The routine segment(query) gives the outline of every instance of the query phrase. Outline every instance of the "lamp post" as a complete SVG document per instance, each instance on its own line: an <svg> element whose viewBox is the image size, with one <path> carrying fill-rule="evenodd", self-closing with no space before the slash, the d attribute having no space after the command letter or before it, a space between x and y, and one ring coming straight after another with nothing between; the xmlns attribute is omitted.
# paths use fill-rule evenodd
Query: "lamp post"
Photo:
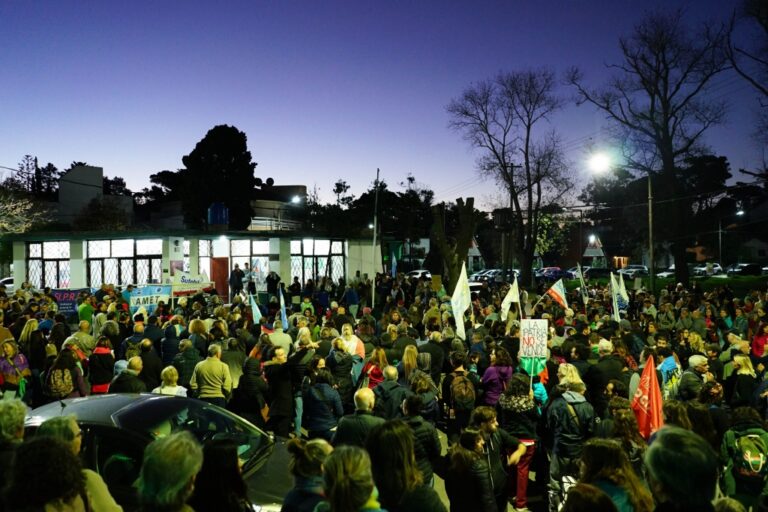
<svg viewBox="0 0 768 512"><path fill-rule="evenodd" d="M723 218L721 216L718 220L718 256L720 263L721 267L724 263L722 248L722 233L723 229L722 226L722 222ZM735 216L743 216L745 212L743 209L740 209L735 212Z"/></svg>
<svg viewBox="0 0 768 512"><path fill-rule="evenodd" d="M647 173L648 182L647 186L648 192L648 240L649 270L649 283L650 293L654 295L655 287L654 262L653 233L653 202L652 179L652 172ZM611 157L604 153L595 153L590 158L588 164L591 170L596 173L602 173L607 172L612 167Z"/></svg>

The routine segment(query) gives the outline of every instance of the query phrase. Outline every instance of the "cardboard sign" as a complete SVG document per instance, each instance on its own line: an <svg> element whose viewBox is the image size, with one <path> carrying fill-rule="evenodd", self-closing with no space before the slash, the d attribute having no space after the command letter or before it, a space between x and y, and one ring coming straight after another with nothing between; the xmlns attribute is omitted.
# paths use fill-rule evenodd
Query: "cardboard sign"
<svg viewBox="0 0 768 512"><path fill-rule="evenodd" d="M548 319L522 319L520 326L520 345L519 358L547 358Z"/></svg>

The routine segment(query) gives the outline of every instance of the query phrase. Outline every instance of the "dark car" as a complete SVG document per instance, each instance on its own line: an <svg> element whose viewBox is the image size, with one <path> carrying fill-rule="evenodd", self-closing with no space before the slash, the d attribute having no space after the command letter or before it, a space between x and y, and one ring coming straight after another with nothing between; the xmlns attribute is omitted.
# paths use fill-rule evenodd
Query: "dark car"
<svg viewBox="0 0 768 512"><path fill-rule="evenodd" d="M740 276L744 275L757 276L761 275L762 269L760 265L753 263L738 263L729 266L727 270L727 275L732 276Z"/></svg>
<svg viewBox="0 0 768 512"><path fill-rule="evenodd" d="M610 273L612 272L612 269L608 268L592 267L585 271L584 272L584 276L586 280L593 279L606 278L610 277Z"/></svg>
<svg viewBox="0 0 768 512"><path fill-rule="evenodd" d="M82 431L82 445L81 456L84 467L90 468L101 475L116 501L128 511L137 509L138 503L136 491L133 485L139 474L143 459L144 448L155 439L180 430L188 430L202 443L210 439L229 438L238 444L238 454L243 464L242 473L248 484L249 497L257 504L279 503L291 488L292 482L287 467L288 457L283 444L250 423L229 411L196 399L152 394L112 394L65 400L46 405L31 411L25 422L26 435L31 436L40 424L48 418L66 414L74 414Z"/></svg>

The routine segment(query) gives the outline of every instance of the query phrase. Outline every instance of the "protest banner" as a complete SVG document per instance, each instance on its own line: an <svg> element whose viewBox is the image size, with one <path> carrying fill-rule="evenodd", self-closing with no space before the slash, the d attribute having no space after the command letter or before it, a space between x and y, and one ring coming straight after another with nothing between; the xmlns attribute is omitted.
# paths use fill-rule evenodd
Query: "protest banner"
<svg viewBox="0 0 768 512"><path fill-rule="evenodd" d="M131 315L137 312L140 307L144 307L148 315L152 315L159 301L161 301L168 305L172 291L172 285L148 285L138 287L131 293L129 302Z"/></svg>
<svg viewBox="0 0 768 512"><path fill-rule="evenodd" d="M81 288L79 289L52 289L51 292L57 303L58 307L58 312L66 317L77 314L77 307L78 309L77 299L80 294L84 292L90 292L90 288Z"/></svg>
<svg viewBox="0 0 768 512"><path fill-rule="evenodd" d="M539 375L546 367L547 350L548 328L548 320L544 319L522 319L520 323L520 349L518 354L521 367L531 376Z"/></svg>

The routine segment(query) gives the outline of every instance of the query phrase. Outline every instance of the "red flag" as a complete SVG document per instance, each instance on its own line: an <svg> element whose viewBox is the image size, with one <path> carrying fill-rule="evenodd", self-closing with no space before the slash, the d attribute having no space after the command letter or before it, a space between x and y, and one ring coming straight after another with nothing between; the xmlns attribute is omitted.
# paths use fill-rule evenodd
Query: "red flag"
<svg viewBox="0 0 768 512"><path fill-rule="evenodd" d="M639 431L643 438L647 439L663 425L662 398L653 357L651 355L647 361L641 377L639 385L633 399L632 407L638 423Z"/></svg>

